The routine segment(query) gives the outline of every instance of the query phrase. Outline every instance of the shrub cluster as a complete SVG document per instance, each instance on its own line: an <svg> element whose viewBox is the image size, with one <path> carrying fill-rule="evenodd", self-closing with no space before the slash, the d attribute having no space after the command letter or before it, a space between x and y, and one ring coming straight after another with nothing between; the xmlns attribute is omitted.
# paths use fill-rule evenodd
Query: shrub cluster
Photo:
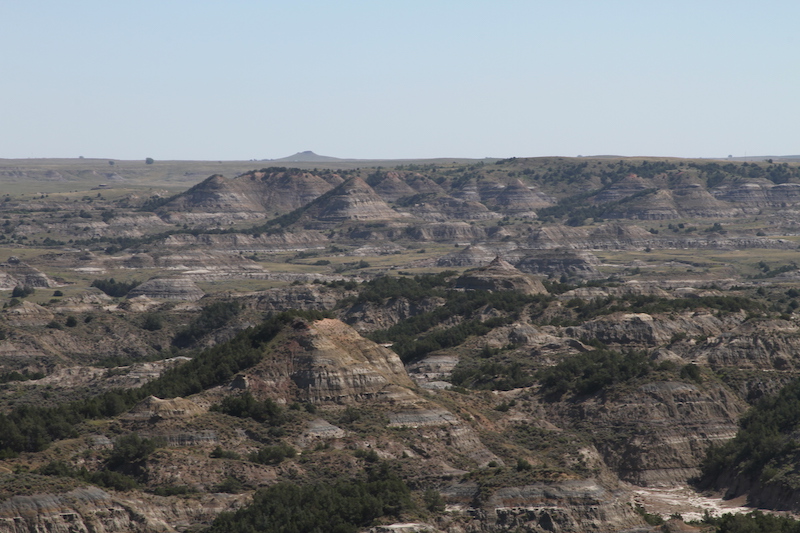
<svg viewBox="0 0 800 533"><path fill-rule="evenodd" d="M83 420L115 416L134 406L138 402L150 395L166 398L191 395L211 387L228 382L235 374L258 363L265 354L265 346L287 325L298 317L315 320L325 317L325 313L314 311L289 311L274 315L258 326L241 332L231 340L200 353L187 363L167 370L157 379L137 389L122 389L112 390L88 399L47 408L27 405L22 405L7 413L0 413L0 458L12 456L23 451L35 452L43 450L53 441L77 436L77 427Z"/></svg>
<svg viewBox="0 0 800 533"><path fill-rule="evenodd" d="M536 378L541 382L542 390L546 397L552 400L559 400L564 394L581 395L593 394L607 387L649 374L655 368L644 352L631 351L620 353L612 350L600 349L589 352L582 353L566 358L555 366L541 370L536 374Z"/></svg>
<svg viewBox="0 0 800 533"><path fill-rule="evenodd" d="M106 279L97 279L91 282L91 286L99 289L110 297L124 297L134 288L139 285L139 282L134 281L128 282L121 282L117 281L113 278Z"/></svg>
<svg viewBox="0 0 800 533"><path fill-rule="evenodd" d="M399 518L402 512L413 508L409 488L385 463L370 469L366 480L340 481L333 484L317 483L303 486L285 482L257 491L251 504L235 512L224 512L218 516L206 533L229 533L258 531L264 533L313 532L354 533L372 525L379 518L386 516Z"/></svg>
<svg viewBox="0 0 800 533"><path fill-rule="evenodd" d="M766 471L775 471L774 467L787 461L794 462L800 446L793 436L800 425L800 380L796 380L782 388L778 394L762 398L740 419L738 432L735 438L720 446L711 446L702 465L702 486L712 486L724 472L730 471L753 480L769 481L770 475L765 476Z"/></svg>

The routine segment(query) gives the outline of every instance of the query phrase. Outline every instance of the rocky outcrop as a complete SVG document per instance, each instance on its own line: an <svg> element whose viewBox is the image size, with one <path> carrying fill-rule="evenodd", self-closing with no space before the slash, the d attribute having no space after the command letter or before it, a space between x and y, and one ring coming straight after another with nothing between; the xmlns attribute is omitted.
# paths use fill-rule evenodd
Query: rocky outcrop
<svg viewBox="0 0 800 533"><path fill-rule="evenodd" d="M517 179L506 186L495 187L492 191L486 190L481 190L481 199L489 208L503 213L519 215L523 215L529 218L536 218L535 210L553 205L553 200L546 196L533 190Z"/></svg>
<svg viewBox="0 0 800 533"><path fill-rule="evenodd" d="M277 312L293 309L310 310L331 310L337 305L337 293L316 285L310 286L300 286L270 289L246 295L241 298L246 305L260 311Z"/></svg>
<svg viewBox="0 0 800 533"><path fill-rule="evenodd" d="M188 279L162 278L148 280L133 289L128 293L128 298L135 298L141 296L145 296L149 298L174 300L195 301L203 297L205 293L192 281Z"/></svg>
<svg viewBox="0 0 800 533"><path fill-rule="evenodd" d="M382 303L367 302L355 304L342 313L345 322L360 332L374 331L388 328L402 321L422 313L428 312L445 303L444 299L435 297L423 299L414 303L403 297L390 299Z"/></svg>
<svg viewBox="0 0 800 533"><path fill-rule="evenodd" d="M610 208L602 213L605 218L644 220L666 220L679 218L680 214L679 210L670 191L666 190L659 190L651 194L645 194L638 198L623 202Z"/></svg>
<svg viewBox="0 0 800 533"><path fill-rule="evenodd" d="M272 358L248 371L244 377L247 388L259 394L286 395L293 389L298 399L319 404L349 404L371 400L381 401L396 397L412 397L410 390L413 385L396 353L361 336L353 329L336 319L325 319L309 323L299 319L287 331L287 336L283 339Z"/></svg>
<svg viewBox="0 0 800 533"><path fill-rule="evenodd" d="M482 522L480 526L476 523L468 525L468 531L491 531L496 532L529 531L533 532L546 531L554 532L589 531L600 533L609 533L621 531L640 531L635 527L642 526L641 518L629 504L630 496L624 489L609 487L593 479L549 482L502 488L489 494L485 507L485 515L474 517ZM477 485L462 483L444 488L440 491L451 506L465 510L469 509L472 502L480 499L481 491Z"/></svg>
<svg viewBox="0 0 800 533"><path fill-rule="evenodd" d="M489 265L472 270L466 272L456 280L456 288L468 290L486 290L494 292L501 291L513 291L529 295L546 294L547 290L539 280L523 273L506 261L496 257Z"/></svg>
<svg viewBox="0 0 800 533"><path fill-rule="evenodd" d="M332 185L319 176L312 173L277 168L249 172L231 180L219 175L214 175L183 193L160 209L161 213L173 216L186 212L223 213L240 213L253 218L270 218L278 214L286 213L306 205L331 189Z"/></svg>
<svg viewBox="0 0 800 533"><path fill-rule="evenodd" d="M680 212L682 217L695 218L728 218L744 215L743 211L739 208L717 199L704 187L699 184L689 184L673 189L672 194L673 198Z"/></svg>
<svg viewBox="0 0 800 533"><path fill-rule="evenodd" d="M414 226L409 228L406 232L407 236L415 240L421 241L454 242L458 244L463 243L469 243L484 239L486 236L485 230L479 226L475 226L465 222L446 222L448 223L430 224L422 226Z"/></svg>
<svg viewBox="0 0 800 533"><path fill-rule="evenodd" d="M489 264L498 255L479 245L470 245L457 251L438 258L436 265L440 267L481 267Z"/></svg>
<svg viewBox="0 0 800 533"><path fill-rule="evenodd" d="M401 198L416 195L417 191L409 185L401 178L401 174L395 171L388 171L377 183L373 183L372 188L379 196L387 202L395 202Z"/></svg>
<svg viewBox="0 0 800 533"><path fill-rule="evenodd" d="M558 278L562 276L592 279L602 276L597 268L601 262L593 253L586 251L578 251L566 249L557 249L555 250L539 250L530 252L516 263L516 268L525 273L546 277Z"/></svg>
<svg viewBox="0 0 800 533"><path fill-rule="evenodd" d="M799 330L793 323L777 320L749 320L736 327L708 338L691 351L692 356L699 361L706 363L714 368L727 367L753 369L787 371L800 369L800 360L797 356L800 351L800 339L798 335Z"/></svg>
<svg viewBox="0 0 800 533"><path fill-rule="evenodd" d="M329 239L319 232L304 230L284 231L276 233L251 235L247 234L205 234L197 235L185 234L171 235L163 242L164 246L185 248L192 247L202 247L217 250L232 250L246 252L275 253L289 251L301 251L311 249L322 249L330 243Z"/></svg>
<svg viewBox="0 0 800 533"><path fill-rule="evenodd" d="M29 301L24 301L18 305L5 309L3 313L5 321L9 324L15 326L44 326L54 319L54 314L47 309L39 305Z"/></svg>
<svg viewBox="0 0 800 533"><path fill-rule="evenodd" d="M441 196L433 198L426 198L404 208L415 217L430 222L441 222L453 220L484 220L500 218L500 214L490 211L483 203L455 198L451 196Z"/></svg>
<svg viewBox="0 0 800 533"><path fill-rule="evenodd" d="M658 283L644 283L634 280L618 286L605 287L601 288L597 287L582 287L568 291L559 295L558 298L562 300L569 300L573 298L578 298L586 300L591 300L595 298L605 298L611 296L615 297L646 296L651 296L659 298L671 298L673 295L667 291L660 288ZM684 294L691 293L692 289L687 289L684 291L676 291L675 297L685 297Z"/></svg>
<svg viewBox="0 0 800 533"><path fill-rule="evenodd" d="M362 179L356 177L350 179L309 206L307 212L313 213L313 217L321 221L330 222L352 220L383 220L401 218L401 214L393 210Z"/></svg>
<svg viewBox="0 0 800 533"><path fill-rule="evenodd" d="M192 401L180 397L168 399L160 399L154 396L150 396L143 400L128 412L125 418L136 419L148 419L181 418L193 416L200 414L205 411Z"/></svg>
<svg viewBox="0 0 800 533"><path fill-rule="evenodd" d="M323 419L317 419L309 422L305 431L298 440L298 445L302 448L309 447L315 443L322 442L333 439L339 439L344 437L346 433L343 429L331 424Z"/></svg>
<svg viewBox="0 0 800 533"><path fill-rule="evenodd" d="M652 347L669 343L677 335L688 337L713 336L728 328L719 318L710 313L693 312L670 318L642 313L620 313L585 322L579 326L566 328L565 332L575 338L597 339L606 344L613 345L630 345L642 347Z"/></svg>
<svg viewBox="0 0 800 533"><path fill-rule="evenodd" d="M0 264L0 290L7 289L12 289L17 286L21 286L33 288L49 288L62 286L42 272L17 258L12 256L5 262Z"/></svg>
<svg viewBox="0 0 800 533"><path fill-rule="evenodd" d="M40 494L28 496L15 496L0 505L0 533L28 533L32 531L116 533L129 532L134 533L173 532L189 524L210 523L221 511L228 510L242 502L244 495L206 494L197 498L177 500L135 493L114 494L95 487L86 487L59 494Z"/></svg>
<svg viewBox="0 0 800 533"><path fill-rule="evenodd" d="M650 184L644 179L634 174L630 174L622 179L604 188L601 192L594 196L593 203L598 204L605 204L614 202L618 202L635 194L640 193L648 189Z"/></svg>
<svg viewBox="0 0 800 533"><path fill-rule="evenodd" d="M716 384L701 385L676 382L654 382L640 386L634 391L613 400L593 399L565 407L568 418L596 435L596 444L605 461L623 480L643 486L667 486L685 483L686 479L699 474L699 466L709 445L733 438L738 428L738 418L745 410L746 404L724 387Z"/></svg>
<svg viewBox="0 0 800 533"><path fill-rule="evenodd" d="M612 224L603 224L593 227L573 227L557 225L544 226L532 232L526 242L526 247L532 249L546 249L565 248L577 250L591 250L643 248L653 243L655 237L645 229L634 225Z"/></svg>

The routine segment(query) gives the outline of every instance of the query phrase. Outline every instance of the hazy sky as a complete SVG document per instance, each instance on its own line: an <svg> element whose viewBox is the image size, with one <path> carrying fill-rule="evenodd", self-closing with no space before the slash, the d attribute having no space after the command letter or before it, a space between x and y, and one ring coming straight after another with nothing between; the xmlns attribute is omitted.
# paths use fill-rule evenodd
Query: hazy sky
<svg viewBox="0 0 800 533"><path fill-rule="evenodd" d="M120 1L0 0L0 158L51 157L94 157L128 159L275 159L305 150L347 158L490 157L603 154L702 157L800 154L800 1L564 0L537 1L403 0L342 1L194 0Z"/></svg>

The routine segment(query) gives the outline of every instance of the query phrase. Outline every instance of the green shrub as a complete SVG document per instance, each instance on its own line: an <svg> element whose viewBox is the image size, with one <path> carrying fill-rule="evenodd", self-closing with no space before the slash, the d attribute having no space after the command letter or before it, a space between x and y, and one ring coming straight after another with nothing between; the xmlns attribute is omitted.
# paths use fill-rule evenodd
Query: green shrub
<svg viewBox="0 0 800 533"><path fill-rule="evenodd" d="M212 406L210 411L215 411L240 418L251 418L259 422L266 422L272 425L281 425L285 420L285 418L282 407L272 400L268 398L263 401L256 400L249 391L241 395L237 396L228 396L223 399L221 403Z"/></svg>
<svg viewBox="0 0 800 533"><path fill-rule="evenodd" d="M379 465L369 470L366 481L340 481L334 484L316 483L303 486L282 482L256 492L250 505L235 512L222 512L205 533L230 533L256 531L263 533L311 532L355 533L372 525L379 518L386 516L396 520L402 512L413 508L409 489L401 479L385 465Z"/></svg>
<svg viewBox="0 0 800 533"><path fill-rule="evenodd" d="M134 281L128 282L119 282L112 278L107 279L96 279L91 283L91 287L96 287L109 296L116 297L124 297L134 288L139 285L139 282Z"/></svg>
<svg viewBox="0 0 800 533"><path fill-rule="evenodd" d="M217 492L233 494L239 494L245 490L243 483L236 478L231 476L227 476L219 485L214 486L214 492Z"/></svg>
<svg viewBox="0 0 800 533"><path fill-rule="evenodd" d="M24 298L35 293L35 288L28 286L24 286L17 285L13 289L11 294L12 298Z"/></svg>
<svg viewBox="0 0 800 533"><path fill-rule="evenodd" d="M700 369L696 364L690 363L681 368L680 375L681 378L691 380L701 384L702 381L702 375Z"/></svg>
<svg viewBox="0 0 800 533"><path fill-rule="evenodd" d="M220 328L227 324L241 312L241 305L236 301L219 301L206 306L199 315L189 325L178 332L172 342L176 346L180 348L184 348L188 347L207 334Z"/></svg>
<svg viewBox="0 0 800 533"><path fill-rule="evenodd" d="M423 494L423 502L425 503L425 507L430 511L436 513L445 511L445 502L443 498L439 492L433 489L427 489Z"/></svg>
<svg viewBox="0 0 800 533"><path fill-rule="evenodd" d="M142 328L148 331L155 331L159 330L163 328L163 321L161 315L156 313L148 313L143 317Z"/></svg>
<svg viewBox="0 0 800 533"><path fill-rule="evenodd" d="M217 446L211 453L209 456L211 458L217 458L239 460L241 455L235 452L224 450L221 446Z"/></svg>
<svg viewBox="0 0 800 533"><path fill-rule="evenodd" d="M281 443L274 446L267 446L263 447L257 451L251 453L247 458L252 462L269 465L273 465L281 463L285 459L290 459L295 457L296 451L292 446L285 443Z"/></svg>
<svg viewBox="0 0 800 533"><path fill-rule="evenodd" d="M653 364L643 352L630 351L623 354L615 351L602 349L575 355L565 359L553 367L547 368L537 372L536 377L542 384L541 390L549 400L559 400L564 394L585 395L594 394L607 387L647 375L653 370Z"/></svg>

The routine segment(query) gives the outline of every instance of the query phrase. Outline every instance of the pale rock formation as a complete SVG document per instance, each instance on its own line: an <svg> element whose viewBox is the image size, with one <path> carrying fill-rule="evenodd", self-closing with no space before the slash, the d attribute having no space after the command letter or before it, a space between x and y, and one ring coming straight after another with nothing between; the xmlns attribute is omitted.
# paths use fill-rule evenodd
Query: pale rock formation
<svg viewBox="0 0 800 533"><path fill-rule="evenodd" d="M135 298L140 296L144 296L154 299L182 300L187 301L196 301L203 297L205 293L197 287L195 283L188 279L162 278L157 278L146 281L133 289L128 294L128 298Z"/></svg>
<svg viewBox="0 0 800 533"><path fill-rule="evenodd" d="M569 277L590 278L597 278L602 276L597 268L601 262L592 252L566 249L556 249L554 250L541 250L531 251L516 263L516 268L525 273L546 277L559 278L563 275Z"/></svg>
<svg viewBox="0 0 800 533"><path fill-rule="evenodd" d="M456 280L456 287L468 290L511 291L519 292L530 295L541 294L546 294L547 291L539 280L523 273L506 261L496 257L489 265L468 271Z"/></svg>

